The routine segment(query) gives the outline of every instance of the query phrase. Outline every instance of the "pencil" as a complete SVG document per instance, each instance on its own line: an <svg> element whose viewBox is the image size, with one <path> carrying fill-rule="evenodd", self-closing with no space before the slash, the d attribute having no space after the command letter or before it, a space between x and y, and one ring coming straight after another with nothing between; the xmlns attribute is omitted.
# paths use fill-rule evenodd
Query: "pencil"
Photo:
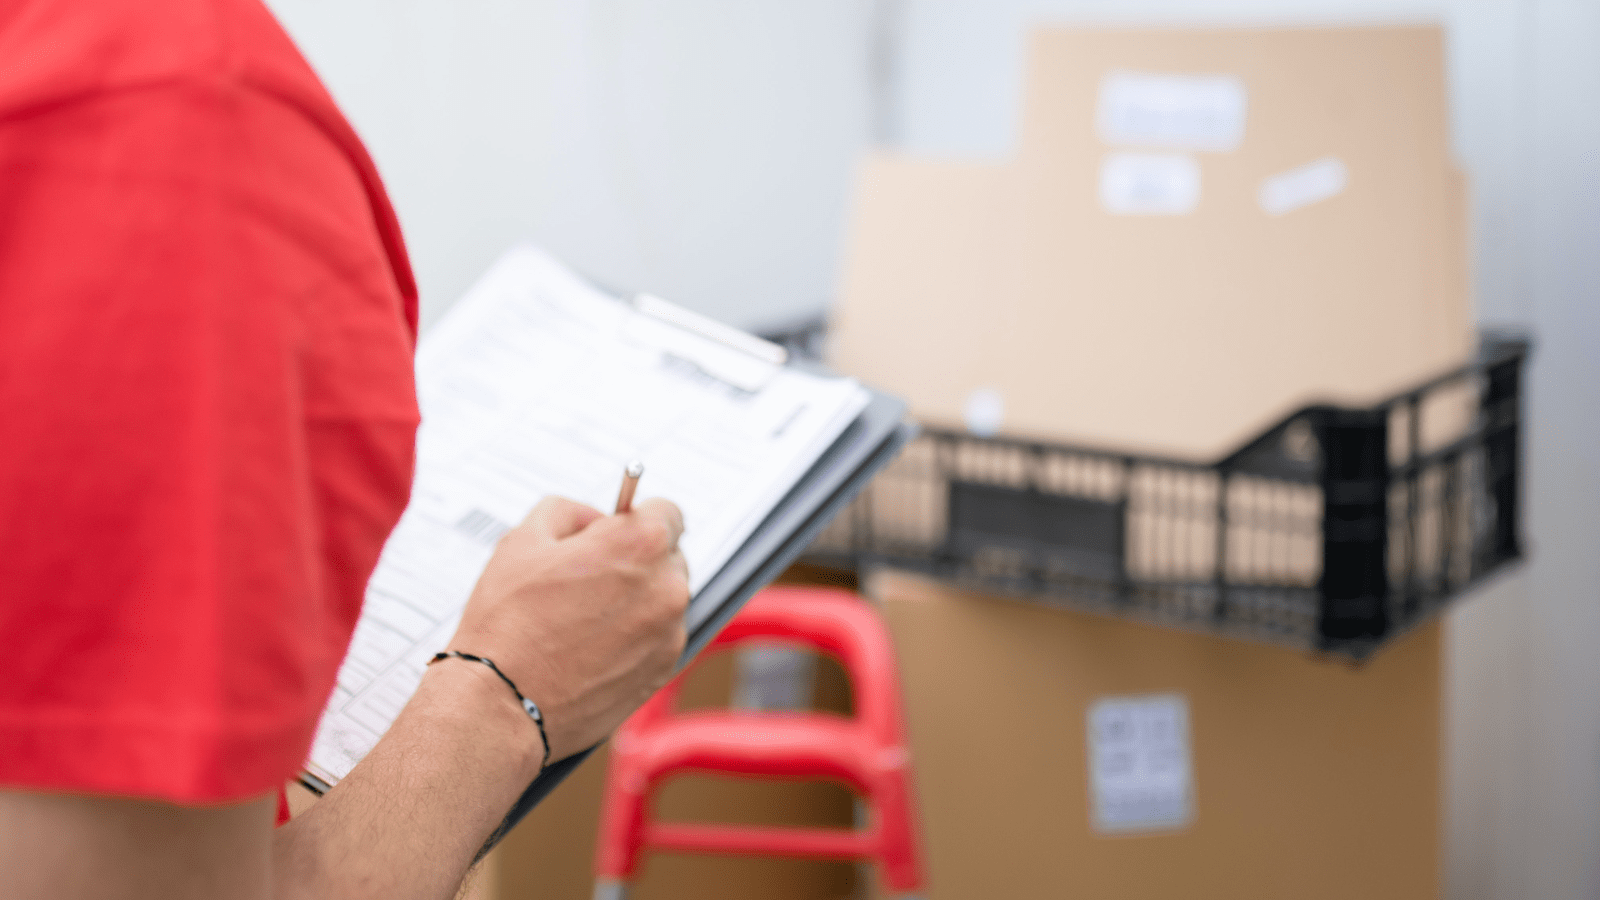
<svg viewBox="0 0 1600 900"><path fill-rule="evenodd" d="M635 460L627 464L616 505L615 514L624 514L630 512L634 495L639 481L644 471L644 466L641 461Z"/></svg>

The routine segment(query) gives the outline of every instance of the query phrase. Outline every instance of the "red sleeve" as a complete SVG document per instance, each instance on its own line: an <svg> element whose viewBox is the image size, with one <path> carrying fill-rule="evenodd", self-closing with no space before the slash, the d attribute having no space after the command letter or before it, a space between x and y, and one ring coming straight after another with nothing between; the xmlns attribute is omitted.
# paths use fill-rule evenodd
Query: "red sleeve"
<svg viewBox="0 0 1600 900"><path fill-rule="evenodd" d="M0 117L0 641L7 659L0 685L0 785L148 797L186 804L263 796L300 766L354 624L366 578L406 498L416 417L405 312L360 179L344 153L302 114L220 80L197 79L123 89Z"/></svg>

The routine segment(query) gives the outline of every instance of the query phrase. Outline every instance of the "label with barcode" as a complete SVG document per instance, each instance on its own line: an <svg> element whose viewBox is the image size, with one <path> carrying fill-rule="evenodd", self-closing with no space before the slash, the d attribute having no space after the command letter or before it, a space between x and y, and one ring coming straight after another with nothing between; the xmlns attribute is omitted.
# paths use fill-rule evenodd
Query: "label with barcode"
<svg viewBox="0 0 1600 900"><path fill-rule="evenodd" d="M490 514L478 509L471 509L454 525L456 530L486 545L492 546L512 527Z"/></svg>
<svg viewBox="0 0 1600 900"><path fill-rule="evenodd" d="M1193 793L1187 699L1177 693L1100 699L1088 709L1087 726L1091 819L1094 828L1103 834L1183 828L1193 819Z"/></svg>

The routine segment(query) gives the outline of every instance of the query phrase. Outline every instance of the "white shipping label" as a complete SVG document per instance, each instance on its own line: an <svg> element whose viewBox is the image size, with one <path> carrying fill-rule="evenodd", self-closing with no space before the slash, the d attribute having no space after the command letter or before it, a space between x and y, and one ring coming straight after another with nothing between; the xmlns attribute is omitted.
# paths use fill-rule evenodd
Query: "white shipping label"
<svg viewBox="0 0 1600 900"><path fill-rule="evenodd" d="M1244 138L1248 97L1243 82L1233 76L1159 74L1113 71L1102 78L1097 111L1097 127L1100 138L1108 144L1210 151L1234 150Z"/></svg>
<svg viewBox="0 0 1600 900"><path fill-rule="evenodd" d="M732 704L735 708L762 711L809 709L812 701L817 656L802 649L783 645L753 642L742 646L737 654Z"/></svg>
<svg viewBox="0 0 1600 900"><path fill-rule="evenodd" d="M1264 180L1258 194L1259 205L1269 215L1280 216L1299 208L1331 198L1344 191L1348 182L1348 170L1339 158L1327 157Z"/></svg>
<svg viewBox="0 0 1600 900"><path fill-rule="evenodd" d="M998 433L1004 421L1004 397L999 391L987 388L978 388L969 393L964 408L964 421L969 431L979 437L991 437Z"/></svg>
<svg viewBox="0 0 1600 900"><path fill-rule="evenodd" d="M1116 215L1183 215L1192 212L1198 204L1200 195L1200 172L1198 164L1192 156L1175 154L1111 153L1102 162L1099 183L1099 199L1105 210Z"/></svg>
<svg viewBox="0 0 1600 900"><path fill-rule="evenodd" d="M1193 792L1187 699L1177 693L1100 699L1088 710L1087 725L1091 819L1094 829L1105 834L1183 828L1193 819Z"/></svg>

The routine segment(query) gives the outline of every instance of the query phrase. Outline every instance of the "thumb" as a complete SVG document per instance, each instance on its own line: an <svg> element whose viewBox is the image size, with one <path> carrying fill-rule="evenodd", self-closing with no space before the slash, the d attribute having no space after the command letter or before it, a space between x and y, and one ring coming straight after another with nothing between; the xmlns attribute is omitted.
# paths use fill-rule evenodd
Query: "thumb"
<svg viewBox="0 0 1600 900"><path fill-rule="evenodd" d="M552 495L542 498L525 519L521 527L533 533L546 542L560 541L581 531L604 515L594 508L566 498Z"/></svg>

